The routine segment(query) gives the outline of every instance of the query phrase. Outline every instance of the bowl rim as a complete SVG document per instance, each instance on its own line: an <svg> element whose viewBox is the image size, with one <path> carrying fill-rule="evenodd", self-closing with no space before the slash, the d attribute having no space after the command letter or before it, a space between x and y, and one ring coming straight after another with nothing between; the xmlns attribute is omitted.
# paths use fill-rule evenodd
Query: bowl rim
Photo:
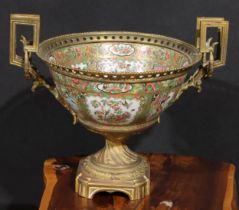
<svg viewBox="0 0 239 210"><path fill-rule="evenodd" d="M159 78L162 79L175 75L176 76L183 73L191 67L198 63L202 58L201 52L193 45L179 39L174 38L167 36L158 34L137 32L127 31L94 31L90 32L86 32L65 34L47 39L40 43L38 50L36 53L47 65L51 67L51 70L71 76L93 78L107 80L132 79ZM178 52L189 58L191 62L190 61L188 65L177 68L171 68L170 70L162 71L127 72L105 72L89 70L81 70L73 68L69 66L65 66L60 64L49 61L48 57L51 52L64 47L77 45L81 44L98 43L108 43L110 42L119 42L132 43L157 46L170 49ZM186 53L190 53L190 55Z"/></svg>

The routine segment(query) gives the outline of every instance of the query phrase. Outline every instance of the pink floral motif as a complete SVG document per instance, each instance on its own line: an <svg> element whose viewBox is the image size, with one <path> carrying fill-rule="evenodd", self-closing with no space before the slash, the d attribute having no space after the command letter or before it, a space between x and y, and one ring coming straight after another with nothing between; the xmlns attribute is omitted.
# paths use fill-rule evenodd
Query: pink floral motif
<svg viewBox="0 0 239 210"><path fill-rule="evenodd" d="M82 55L81 48L80 47L76 47L74 48L76 53L77 53L78 56L81 56Z"/></svg>
<svg viewBox="0 0 239 210"><path fill-rule="evenodd" d="M139 56L153 56L153 52L151 47L144 45L146 46L143 45L139 47L139 51L137 52L139 52Z"/></svg>
<svg viewBox="0 0 239 210"><path fill-rule="evenodd" d="M102 123L120 123L127 124L133 121L136 114L139 109L140 105L140 101L136 99L127 99L111 98L113 97L108 98L100 96L86 96L86 103L89 110L90 115L97 121L98 121Z"/></svg>
<svg viewBox="0 0 239 210"><path fill-rule="evenodd" d="M181 67L186 67L190 64L190 60L186 56L179 52L162 47L158 47L149 45L139 45L135 43L112 43L93 43L81 45L63 47L52 52L52 56L49 57L49 61L58 64L78 70L96 71L105 72L112 72L116 73L121 72L143 72L154 71L161 72L170 70ZM124 58L121 56L125 56Z"/></svg>
<svg viewBox="0 0 239 210"><path fill-rule="evenodd" d="M125 93L131 90L132 89L132 85L124 83L100 83L102 84L98 84L97 87L100 90L107 93Z"/></svg>
<svg viewBox="0 0 239 210"><path fill-rule="evenodd" d="M146 65L146 61L136 60L119 60L105 59L101 59L97 64L97 70L103 72L116 72L114 73L121 72L144 72L145 70Z"/></svg>
<svg viewBox="0 0 239 210"><path fill-rule="evenodd" d="M155 66L153 70L155 70L159 72L165 71L167 69L165 68L167 67L163 66L157 65L159 66Z"/></svg>
<svg viewBox="0 0 239 210"><path fill-rule="evenodd" d="M152 99L151 105L148 117L146 118L149 120L157 117L160 113L161 112L168 107L173 100L175 95L175 92L171 92L167 94L162 96L158 94L154 94L153 98Z"/></svg>
<svg viewBox="0 0 239 210"><path fill-rule="evenodd" d="M152 88L153 91L157 90L156 89L156 83L146 83L146 90L144 91L148 92L149 91L148 88Z"/></svg>
<svg viewBox="0 0 239 210"><path fill-rule="evenodd" d="M63 59L65 55L63 51L58 51L55 53L55 57L58 59Z"/></svg>
<svg viewBox="0 0 239 210"><path fill-rule="evenodd" d="M76 78L74 78L73 77L72 82L77 85L80 83L80 80Z"/></svg>
<svg viewBox="0 0 239 210"><path fill-rule="evenodd" d="M161 103L160 101L163 110L168 107L171 102L172 104L172 101L175 95L175 92L170 92L169 94L165 95L161 98Z"/></svg>
<svg viewBox="0 0 239 210"><path fill-rule="evenodd" d="M127 44L115 44L110 47L110 52L114 54L114 55L123 56L127 56L133 54L135 50L131 45Z"/></svg>

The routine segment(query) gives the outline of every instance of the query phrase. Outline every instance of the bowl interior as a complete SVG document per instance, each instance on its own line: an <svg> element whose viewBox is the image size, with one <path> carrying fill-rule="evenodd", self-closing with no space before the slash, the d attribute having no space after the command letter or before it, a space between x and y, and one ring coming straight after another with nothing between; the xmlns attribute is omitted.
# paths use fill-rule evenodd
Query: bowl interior
<svg viewBox="0 0 239 210"><path fill-rule="evenodd" d="M48 57L49 61L59 65L63 66L77 70L81 70L94 71L101 72L126 73L132 73L157 72L168 71L174 69L179 69L188 66L192 62L190 58L184 54L178 51L164 47L160 46L155 46L151 45L134 43L124 42L105 42L103 43L94 43L80 44L69 46L59 48L51 52Z"/></svg>
<svg viewBox="0 0 239 210"><path fill-rule="evenodd" d="M201 54L196 47L180 40L160 35L131 32L93 32L70 34L54 37L43 42L39 45L38 56L50 65L52 69L62 73L76 77L81 77L85 76L91 79L98 79L98 78L110 80L132 79L132 78L140 80L145 77L166 78L168 75L173 76L182 73L201 60Z"/></svg>

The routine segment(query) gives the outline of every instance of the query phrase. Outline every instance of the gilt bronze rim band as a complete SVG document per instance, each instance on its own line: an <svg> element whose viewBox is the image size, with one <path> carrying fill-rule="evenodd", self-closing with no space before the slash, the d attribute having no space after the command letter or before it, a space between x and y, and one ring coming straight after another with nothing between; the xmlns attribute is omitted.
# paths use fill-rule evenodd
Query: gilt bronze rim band
<svg viewBox="0 0 239 210"><path fill-rule="evenodd" d="M121 82L140 82L160 80L164 80L176 77L185 73L191 67L197 63L201 60L202 56L198 49L194 46L185 42L173 38L160 35L143 33L137 32L120 32L114 31L112 32L94 32L80 33L68 34L51 38L51 39L46 40L39 45L39 49L37 55L48 64L51 70L58 72L65 75L72 76L83 79L96 81ZM157 46L174 50L184 55L191 62L187 65L182 68L173 68L167 71L158 72L156 71L135 72L127 73L129 72L121 73L101 72L97 71L87 70L78 70L58 64L49 61L49 55L54 51L60 48L72 46L79 44L98 43L104 43L107 42L118 42L133 43Z"/></svg>

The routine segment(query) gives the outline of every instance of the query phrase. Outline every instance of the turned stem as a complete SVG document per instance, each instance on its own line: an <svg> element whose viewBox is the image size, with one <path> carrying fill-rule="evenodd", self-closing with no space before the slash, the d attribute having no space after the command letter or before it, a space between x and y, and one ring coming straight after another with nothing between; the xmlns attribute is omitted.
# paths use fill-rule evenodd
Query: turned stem
<svg viewBox="0 0 239 210"><path fill-rule="evenodd" d="M106 142L111 142L117 144L125 144L128 138L128 135L121 135L117 136L119 135L113 136L114 135L110 135L105 137L106 138Z"/></svg>
<svg viewBox="0 0 239 210"><path fill-rule="evenodd" d="M107 137L105 141L105 147L93 155L93 157L94 161L100 164L104 164L114 166L124 166L137 163L138 160L139 162L139 155L130 150L126 144L127 137Z"/></svg>

